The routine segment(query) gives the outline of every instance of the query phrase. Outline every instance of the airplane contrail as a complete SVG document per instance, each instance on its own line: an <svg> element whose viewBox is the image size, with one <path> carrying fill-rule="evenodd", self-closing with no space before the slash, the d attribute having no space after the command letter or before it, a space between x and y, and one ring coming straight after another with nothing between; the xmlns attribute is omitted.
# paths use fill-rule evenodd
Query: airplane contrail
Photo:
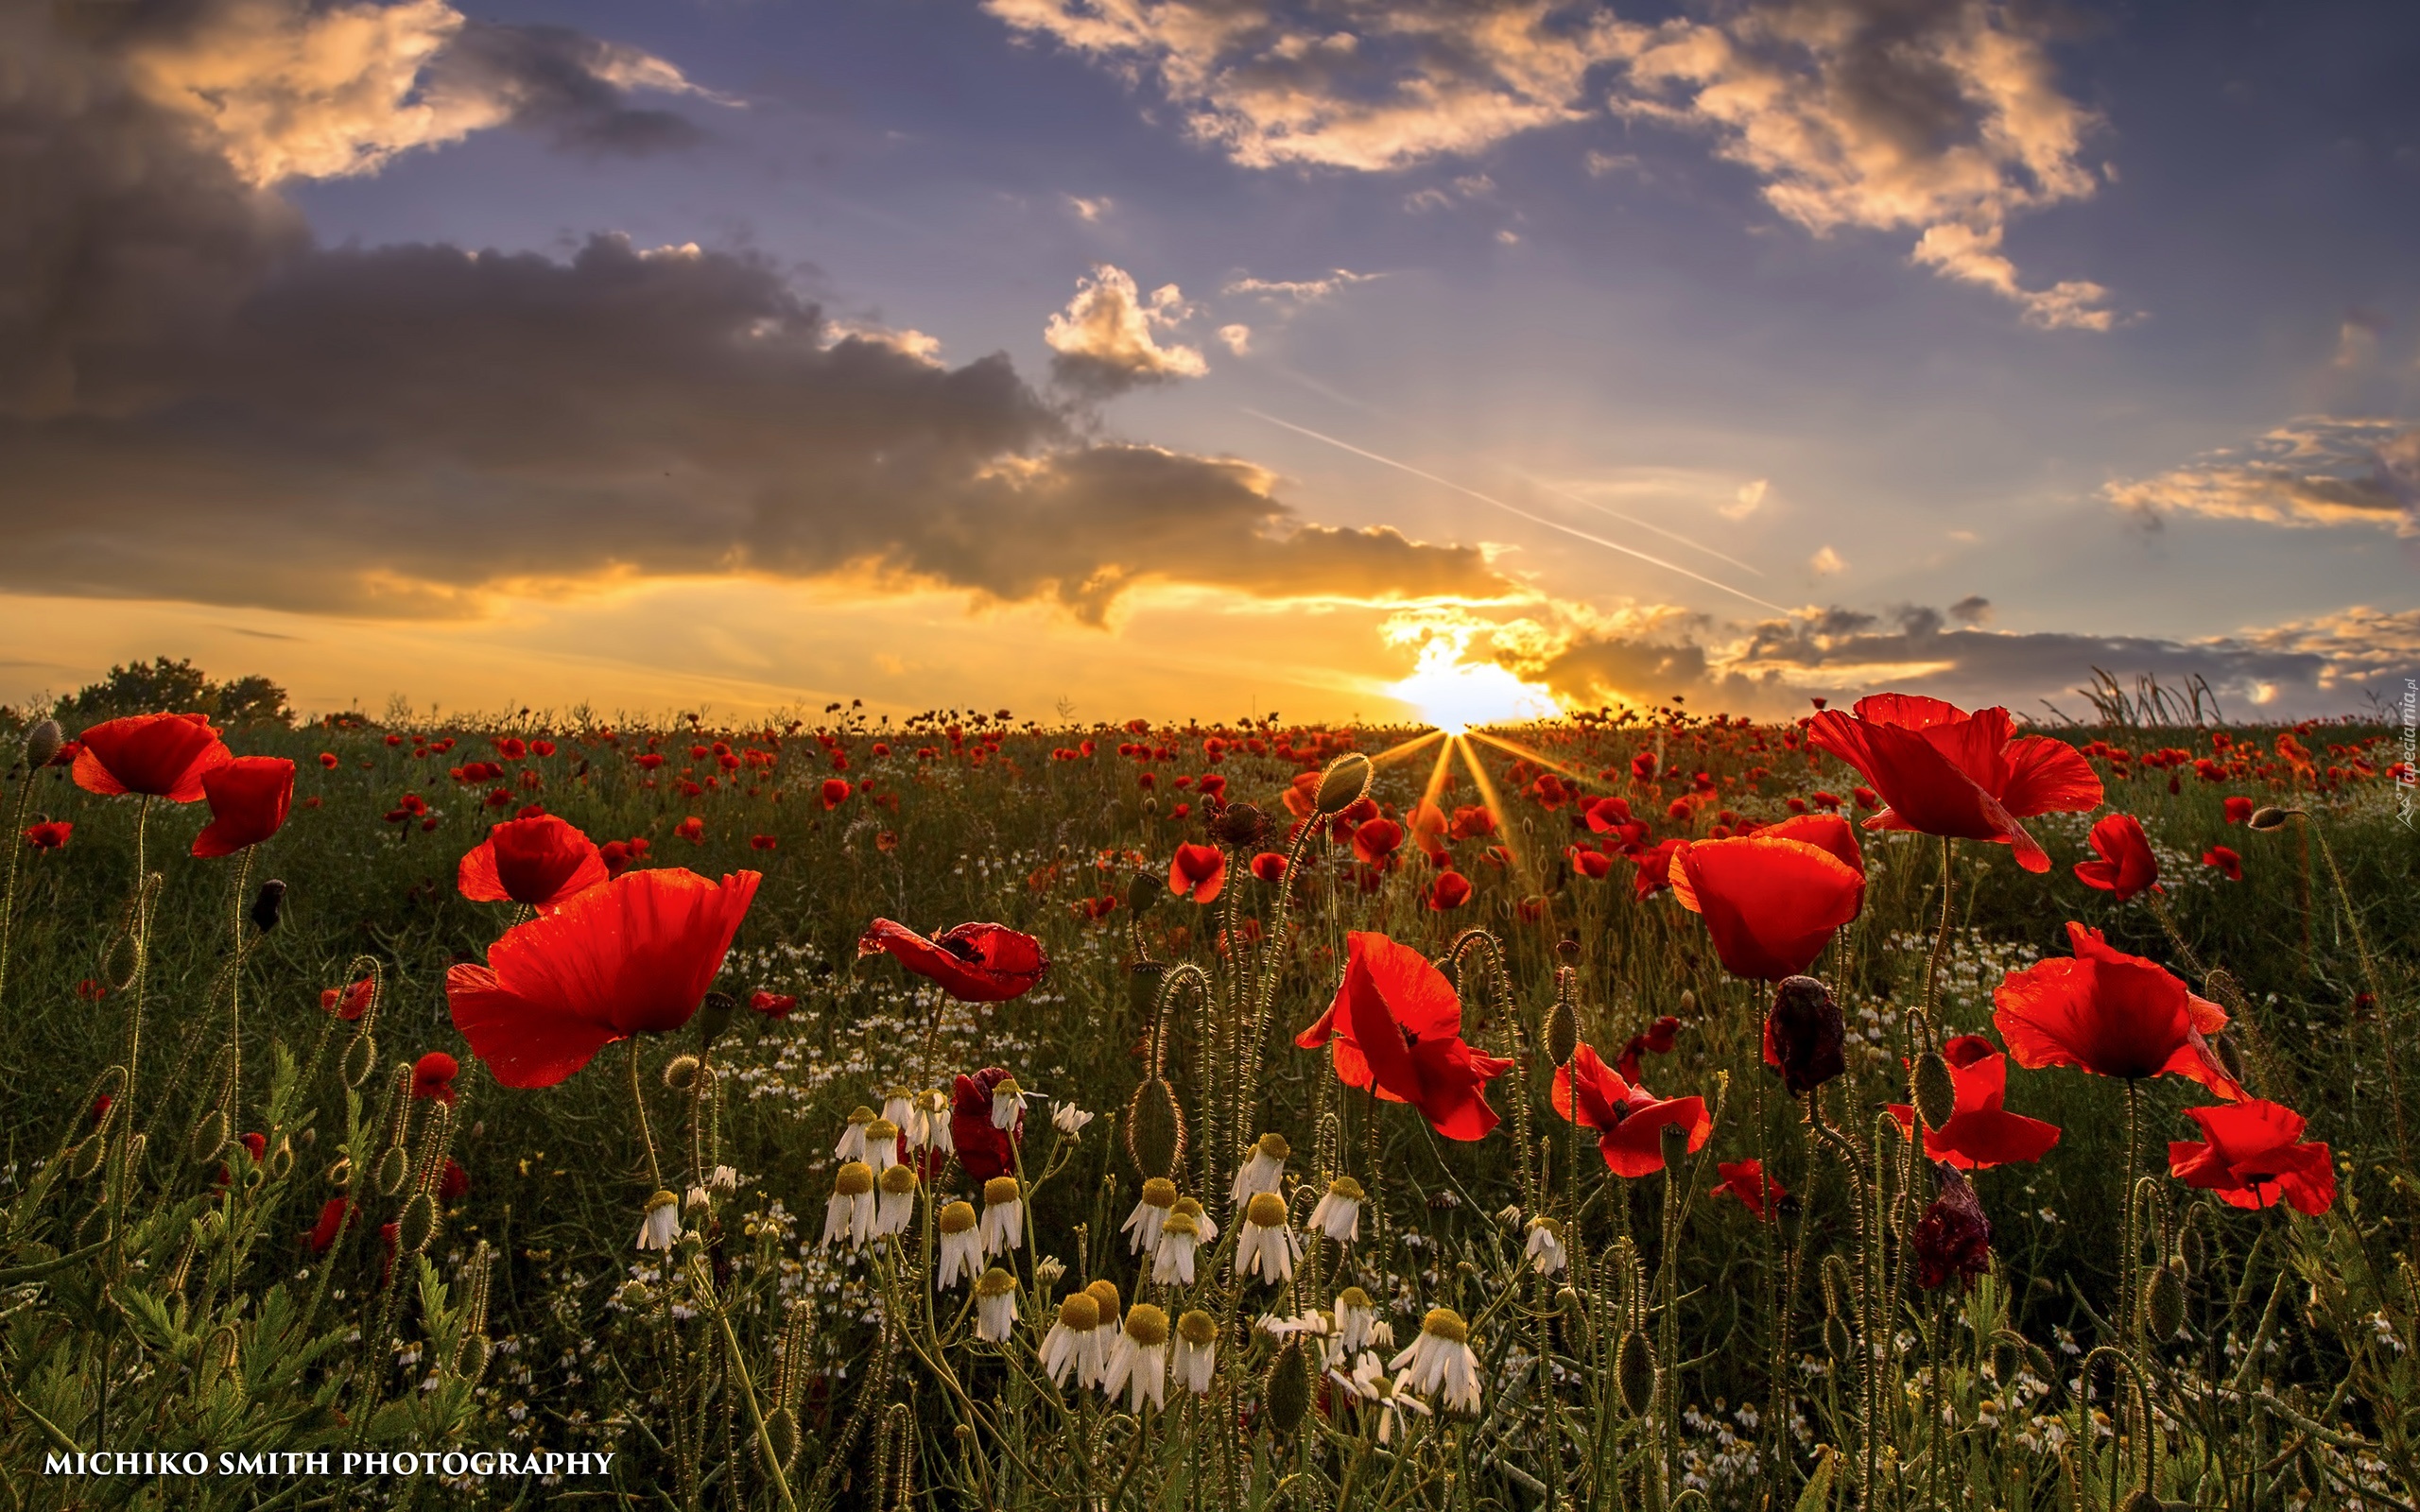
<svg viewBox="0 0 2420 1512"><path fill-rule="evenodd" d="M1519 469L1508 466L1507 470L1533 487L1705 553L1761 578L1765 575L1754 566L1685 535L1626 514L1527 473Z"/></svg>
<svg viewBox="0 0 2420 1512"><path fill-rule="evenodd" d="M1637 549L1530 512L1433 473L1243 405L1246 414L1462 494L1532 523L1621 553L1706 585L1760 607L1787 615L1789 609Z"/></svg>

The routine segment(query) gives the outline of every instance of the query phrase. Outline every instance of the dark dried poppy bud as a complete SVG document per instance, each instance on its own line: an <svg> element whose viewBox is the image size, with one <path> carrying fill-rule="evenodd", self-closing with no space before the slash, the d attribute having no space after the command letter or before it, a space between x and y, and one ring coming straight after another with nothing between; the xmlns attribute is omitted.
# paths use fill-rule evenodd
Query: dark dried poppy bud
<svg viewBox="0 0 2420 1512"><path fill-rule="evenodd" d="M1314 801L1317 812L1323 816L1340 813L1366 796L1374 774L1374 767L1367 757L1357 752L1347 752L1328 765L1317 788Z"/></svg>
<svg viewBox="0 0 2420 1512"><path fill-rule="evenodd" d="M2290 814L2297 812L2273 805L2268 805L2256 810L2247 822L2251 830L2260 832L2275 831L2284 827Z"/></svg>
<svg viewBox="0 0 2420 1512"><path fill-rule="evenodd" d="M1244 850L1257 846L1270 831L1270 820L1263 811L1250 803L1235 803L1227 806L1207 827L1213 840L1232 849Z"/></svg>
<svg viewBox="0 0 2420 1512"><path fill-rule="evenodd" d="M63 731L56 720L45 719L34 725L26 734L24 750L24 759L29 772L47 766L64 745Z"/></svg>
<svg viewBox="0 0 2420 1512"><path fill-rule="evenodd" d="M265 934L274 929L281 920L283 903L288 885L281 880L271 879L263 884L249 912L249 918L258 931Z"/></svg>
<svg viewBox="0 0 2420 1512"><path fill-rule="evenodd" d="M1273 1361L1264 1385L1264 1400L1272 1433L1288 1434L1302 1423L1310 1402L1310 1383L1300 1338L1289 1337Z"/></svg>
<svg viewBox="0 0 2420 1512"><path fill-rule="evenodd" d="M1954 1276L1962 1279L1962 1289L1989 1267L1991 1226L1970 1182L1952 1166L1937 1162L1934 1166L1936 1196L1918 1220L1913 1242L1918 1259L1920 1285L1927 1289L1938 1288Z"/></svg>
<svg viewBox="0 0 2420 1512"><path fill-rule="evenodd" d="M2177 1266L2169 1264L2148 1267L2141 1287L2141 1307L2151 1339L2154 1344L2173 1337L2182 1326L2185 1304L2183 1280Z"/></svg>
<svg viewBox="0 0 2420 1512"><path fill-rule="evenodd" d="M1844 1057L1845 1023L1841 1013L1823 982L1807 976L1791 976L1779 983L1764 1026L1763 1059L1781 1077L1791 1093L1809 1092L1846 1071Z"/></svg>
<svg viewBox="0 0 2420 1512"><path fill-rule="evenodd" d="M1943 1128L1955 1112L1956 1088L1951 1069L1944 1057L1937 1052L1927 1052L1916 1059L1910 1077L1912 1101L1926 1126L1934 1129Z"/></svg>
<svg viewBox="0 0 2420 1512"><path fill-rule="evenodd" d="M1644 1415L1653 1401L1657 1367L1652 1348L1641 1331L1634 1329L1625 1333L1617 1348L1616 1366L1616 1386L1625 1410L1633 1417Z"/></svg>

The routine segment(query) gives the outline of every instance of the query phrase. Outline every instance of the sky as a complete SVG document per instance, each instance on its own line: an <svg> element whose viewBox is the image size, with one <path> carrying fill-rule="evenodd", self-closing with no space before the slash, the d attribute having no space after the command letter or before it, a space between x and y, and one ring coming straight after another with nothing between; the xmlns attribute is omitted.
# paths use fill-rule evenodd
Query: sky
<svg viewBox="0 0 2420 1512"><path fill-rule="evenodd" d="M759 713L859 697L881 713L998 706L1036 719L1495 717L1667 699L1772 718L1889 687L2054 719L2095 674L2206 686L2230 717L2336 714L2400 698L2420 646L2420 9L2360 3L2068 6L1973 0L1731 0L1706 5L1301 0L66 0L0 9L0 698L24 704L157 654L277 679L303 710Z"/></svg>

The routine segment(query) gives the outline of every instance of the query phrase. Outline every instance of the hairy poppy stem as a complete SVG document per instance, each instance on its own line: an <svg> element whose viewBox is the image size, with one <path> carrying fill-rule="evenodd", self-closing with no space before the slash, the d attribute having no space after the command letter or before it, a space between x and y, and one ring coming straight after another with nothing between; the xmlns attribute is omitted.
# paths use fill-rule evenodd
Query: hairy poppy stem
<svg viewBox="0 0 2420 1512"><path fill-rule="evenodd" d="M1937 988L1940 970L1948 949L1953 919L1954 873L1954 839L1945 835L1942 837L1942 907L1939 926L1927 967L1923 1002L1926 1022L1924 1050L1939 1051Z"/></svg>
<svg viewBox="0 0 2420 1512"><path fill-rule="evenodd" d="M640 1040L633 1034L629 1041L631 1047L627 1059L631 1095L648 1165L651 1192L663 1190L661 1170L646 1108L641 1077Z"/></svg>
<svg viewBox="0 0 2420 1512"><path fill-rule="evenodd" d="M0 890L0 1003L5 1003L11 954L14 916L23 851L30 847L24 835L25 816L30 799L30 791L39 769L30 766L20 785L5 842L9 851L4 890Z"/></svg>
<svg viewBox="0 0 2420 1512"><path fill-rule="evenodd" d="M2135 1228L2134 1179L2140 1161L2139 1082L2131 1078L2126 1081L2126 1154L2120 1180L2122 1208L2120 1263L2118 1269L2118 1332L2122 1345L2132 1345L2137 1320L2135 1274L2138 1259L2138 1243Z"/></svg>

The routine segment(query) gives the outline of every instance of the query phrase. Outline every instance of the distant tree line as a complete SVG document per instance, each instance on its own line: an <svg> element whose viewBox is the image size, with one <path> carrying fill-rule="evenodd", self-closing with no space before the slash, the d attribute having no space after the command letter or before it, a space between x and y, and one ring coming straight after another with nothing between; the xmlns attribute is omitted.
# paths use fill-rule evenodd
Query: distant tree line
<svg viewBox="0 0 2420 1512"><path fill-rule="evenodd" d="M148 664L139 662L112 667L105 677L60 701L55 714L71 731L108 719L143 712L206 713L216 725L268 723L290 726L294 718L286 690L265 676L251 675L216 683L188 660L157 657Z"/></svg>

